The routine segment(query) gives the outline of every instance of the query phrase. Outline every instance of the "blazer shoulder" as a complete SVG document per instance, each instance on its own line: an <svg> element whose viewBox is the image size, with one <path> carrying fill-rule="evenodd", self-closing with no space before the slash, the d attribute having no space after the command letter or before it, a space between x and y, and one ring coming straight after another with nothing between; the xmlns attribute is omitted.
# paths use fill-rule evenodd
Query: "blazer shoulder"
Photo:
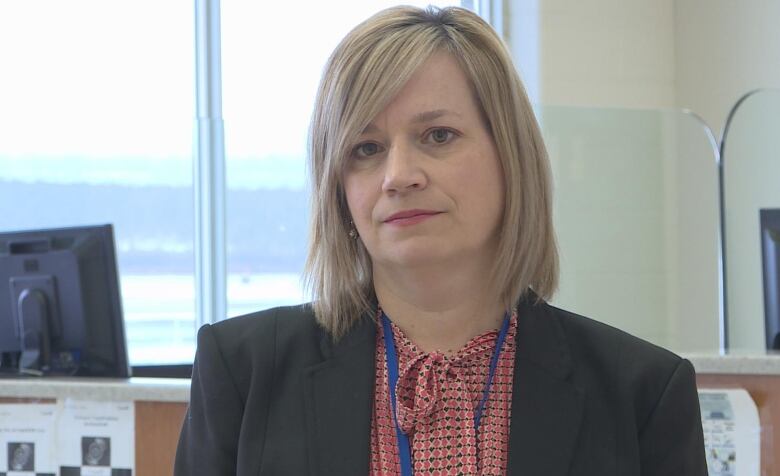
<svg viewBox="0 0 780 476"><path fill-rule="evenodd" d="M671 371L679 364L682 358L669 350L610 325L569 311L549 306L556 320L560 323L572 351L575 357L589 357L611 361L622 357L626 359L625 364L633 363L640 367L661 367Z"/></svg>
<svg viewBox="0 0 780 476"><path fill-rule="evenodd" d="M319 328L314 317L314 313L310 303L297 305L276 307L230 318L211 325L211 329L220 340L226 340L234 344L247 342L251 343L256 342L258 338L267 337L281 332L290 334L318 332Z"/></svg>
<svg viewBox="0 0 780 476"><path fill-rule="evenodd" d="M609 325L574 313L552 307L552 312L564 331L572 357L574 371L581 383L613 389L615 398L631 402L638 427L642 427L664 396L670 392L670 387L682 388L686 398L696 394L695 372L690 362L668 350Z"/></svg>
<svg viewBox="0 0 780 476"><path fill-rule="evenodd" d="M320 360L320 342L325 332L316 322L312 308L309 304L273 308L227 319L211 325L207 324L200 329L198 337L198 348L214 348L205 355L218 354L244 397L253 382L261 383L271 378L278 362L289 362L290 358L301 366Z"/></svg>

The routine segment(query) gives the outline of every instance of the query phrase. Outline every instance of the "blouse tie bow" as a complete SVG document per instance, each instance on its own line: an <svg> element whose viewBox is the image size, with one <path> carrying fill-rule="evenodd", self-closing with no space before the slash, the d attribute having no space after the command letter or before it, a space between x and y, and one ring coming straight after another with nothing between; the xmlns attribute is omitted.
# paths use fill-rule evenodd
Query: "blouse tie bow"
<svg viewBox="0 0 780 476"><path fill-rule="evenodd" d="M419 353L410 358L408 362L399 369L399 378L396 390L396 414L399 426L404 433L412 434L417 426L431 424L431 418L441 401L441 396L449 385L455 384L465 399L467 390L460 381L467 368L482 365L489 359L497 333L491 332L479 338L474 339L454 356L448 357L441 352Z"/></svg>
<svg viewBox="0 0 780 476"><path fill-rule="evenodd" d="M397 414L398 424L404 433L411 434L418 423L423 424L429 423L430 417L433 413L446 383L447 373L450 365L440 352L434 352L427 354L421 354L414 357L400 370L397 390Z"/></svg>

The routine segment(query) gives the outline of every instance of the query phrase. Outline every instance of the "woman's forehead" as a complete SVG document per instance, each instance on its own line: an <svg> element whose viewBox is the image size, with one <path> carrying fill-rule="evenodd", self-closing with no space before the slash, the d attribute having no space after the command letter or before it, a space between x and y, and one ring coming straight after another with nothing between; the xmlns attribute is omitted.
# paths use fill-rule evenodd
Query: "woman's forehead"
<svg viewBox="0 0 780 476"><path fill-rule="evenodd" d="M380 127L384 121L400 121L413 124L430 122L440 118L455 119L463 119L474 114L479 114L479 107L474 96L470 81L457 60L451 53L437 52L421 64L401 89L370 122L362 132L369 133Z"/></svg>

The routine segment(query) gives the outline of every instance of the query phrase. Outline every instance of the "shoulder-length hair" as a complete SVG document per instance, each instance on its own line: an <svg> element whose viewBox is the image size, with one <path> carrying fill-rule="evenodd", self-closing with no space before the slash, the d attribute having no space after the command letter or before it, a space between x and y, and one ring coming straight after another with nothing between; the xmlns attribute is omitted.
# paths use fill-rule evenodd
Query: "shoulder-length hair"
<svg viewBox="0 0 780 476"><path fill-rule="evenodd" d="M506 47L491 27L476 14L461 8L421 8L403 6L383 10L355 27L338 45L326 64L317 94L309 132L309 170L311 177L311 222L309 250L304 279L312 297L316 319L337 340L364 314L373 308L375 300L370 257L361 241L350 237L351 221L342 181L346 158L360 133L396 95L422 63L437 51L446 51L456 58L470 81L497 148L505 182L506 199L496 261L492 276L507 310L531 289L541 299L548 299L556 289L558 276L558 257L552 221L552 197L549 164L545 147L529 101Z"/></svg>

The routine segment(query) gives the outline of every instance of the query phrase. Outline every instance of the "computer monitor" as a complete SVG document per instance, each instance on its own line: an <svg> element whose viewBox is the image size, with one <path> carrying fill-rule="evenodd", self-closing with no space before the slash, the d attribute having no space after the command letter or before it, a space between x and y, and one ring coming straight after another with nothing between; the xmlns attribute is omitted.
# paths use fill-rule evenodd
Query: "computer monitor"
<svg viewBox="0 0 780 476"><path fill-rule="evenodd" d="M760 209L761 242L763 269L764 303L766 338L767 349L774 350L780 350L780 209Z"/></svg>
<svg viewBox="0 0 780 476"><path fill-rule="evenodd" d="M130 376L117 270L112 225L93 226L0 233L0 375L62 375L116 377L125 378Z"/></svg>

